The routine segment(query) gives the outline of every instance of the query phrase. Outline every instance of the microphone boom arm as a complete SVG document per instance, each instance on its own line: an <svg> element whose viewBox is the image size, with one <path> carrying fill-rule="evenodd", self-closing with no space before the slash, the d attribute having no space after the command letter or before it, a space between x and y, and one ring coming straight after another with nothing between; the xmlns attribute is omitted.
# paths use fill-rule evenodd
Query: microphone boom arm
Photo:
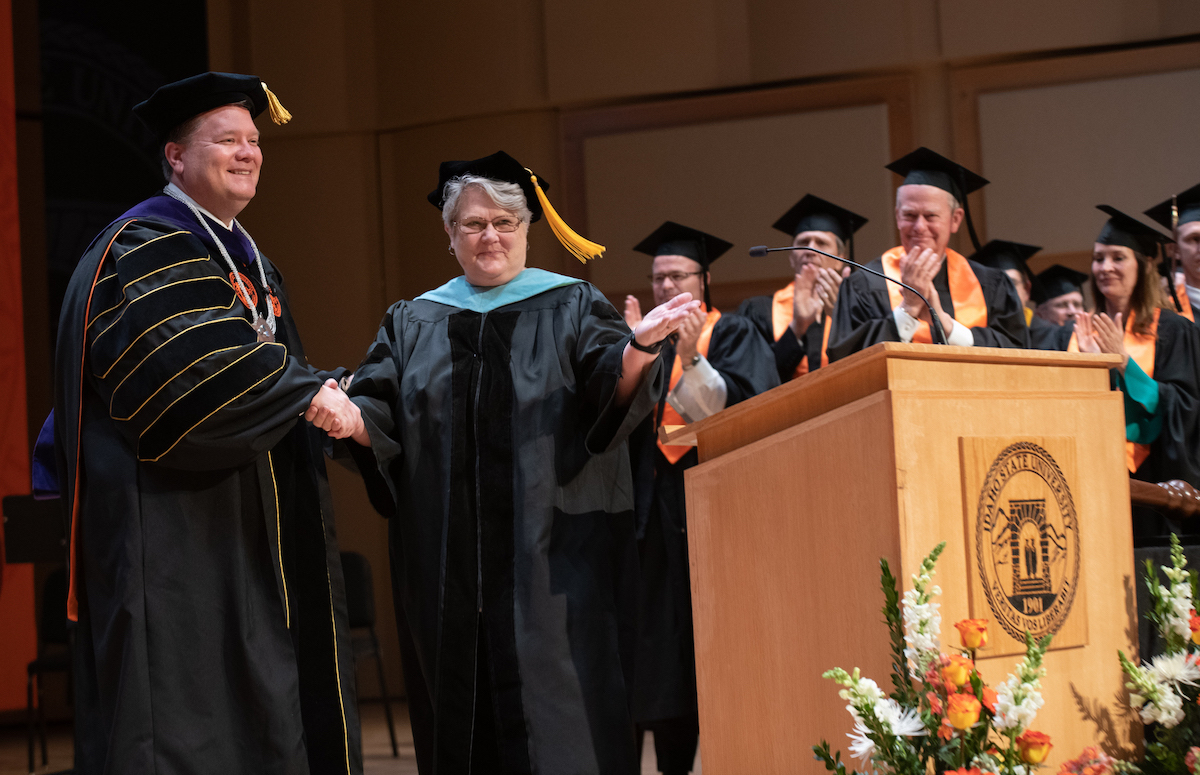
<svg viewBox="0 0 1200 775"><path fill-rule="evenodd" d="M858 268L885 280L899 285L915 294L925 305L930 312L931 328L934 334L935 344L949 344L938 314L934 311L926 298L914 288L902 282L854 261L811 247L791 247L769 248L761 245L750 249L749 254L753 257L761 257L770 252L802 250L810 251Z"/></svg>

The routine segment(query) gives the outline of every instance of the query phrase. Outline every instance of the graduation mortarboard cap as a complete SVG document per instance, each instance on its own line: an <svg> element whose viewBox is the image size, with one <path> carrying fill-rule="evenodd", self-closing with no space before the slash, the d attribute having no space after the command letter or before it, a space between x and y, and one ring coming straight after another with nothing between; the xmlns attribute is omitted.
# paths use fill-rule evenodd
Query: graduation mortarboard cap
<svg viewBox="0 0 1200 775"><path fill-rule="evenodd" d="M527 205L532 212L531 223L540 220L544 212L532 181L533 173L504 151L497 152L479 159L459 161L443 161L439 167L438 187L427 195L428 201L440 210L444 207L446 182L468 174L518 185L525 194ZM549 190L549 184L539 177L538 181L543 190Z"/></svg>
<svg viewBox="0 0 1200 775"><path fill-rule="evenodd" d="M1081 291L1082 286L1088 278L1087 274L1056 263L1037 275L1038 283L1040 287L1040 294L1034 297L1034 301L1040 304L1068 293Z"/></svg>
<svg viewBox="0 0 1200 775"><path fill-rule="evenodd" d="M807 194L773 224L774 228L793 237L800 233L808 231L820 231L832 233L848 245L851 259L853 257L853 234L868 222L866 218L830 202L810 194Z"/></svg>
<svg viewBox="0 0 1200 775"><path fill-rule="evenodd" d="M988 180L957 163L925 147L920 147L914 151L886 166L887 169L904 176L903 185L930 185L951 193L964 209L968 232L976 251L980 250L981 246L973 226L970 213L967 195L987 185Z"/></svg>
<svg viewBox="0 0 1200 775"><path fill-rule="evenodd" d="M1154 221L1173 231L1178 225L1190 222L1200 221L1200 185L1196 185L1143 212Z"/></svg>
<svg viewBox="0 0 1200 775"><path fill-rule="evenodd" d="M1095 241L1101 244L1123 246L1149 257L1153 257L1157 255L1159 245L1173 241L1170 237L1126 214L1108 205L1098 205L1096 208L1109 215L1109 219L1102 228Z"/></svg>
<svg viewBox="0 0 1200 775"><path fill-rule="evenodd" d="M821 231L833 233L845 242L867 222L866 218L830 202L810 194L807 194L774 223L772 227L793 237L803 231Z"/></svg>
<svg viewBox="0 0 1200 775"><path fill-rule="evenodd" d="M134 106L133 112L151 131L160 142L165 141L170 132L184 122L203 113L223 106L246 101L251 105L250 113L253 118L269 109L272 120L278 124L288 123L292 116L279 103L276 97L257 76L217 72L207 72L161 86L146 100Z"/></svg>
<svg viewBox="0 0 1200 775"><path fill-rule="evenodd" d="M1002 240L991 240L969 258L988 267L1002 270L1017 269L1029 279L1033 280L1033 274L1026 263L1028 259L1041 250L1041 246L1037 246Z"/></svg>
<svg viewBox="0 0 1200 775"><path fill-rule="evenodd" d="M443 161L439 167L439 179L437 188L428 194L427 200L441 211L445 203L445 188L448 181L468 174L518 185L525 195L527 205L531 212L531 223L540 220L544 213L553 232L563 246L581 262L597 258L605 252L604 246L591 242L571 230L550 204L544 193L550 187L534 173L504 151L498 151L490 155L473 160Z"/></svg>
<svg viewBox="0 0 1200 775"><path fill-rule="evenodd" d="M636 251L655 257L663 255L678 255L697 261L706 271L711 264L732 247L731 243L701 231L667 220L653 232L634 247Z"/></svg>

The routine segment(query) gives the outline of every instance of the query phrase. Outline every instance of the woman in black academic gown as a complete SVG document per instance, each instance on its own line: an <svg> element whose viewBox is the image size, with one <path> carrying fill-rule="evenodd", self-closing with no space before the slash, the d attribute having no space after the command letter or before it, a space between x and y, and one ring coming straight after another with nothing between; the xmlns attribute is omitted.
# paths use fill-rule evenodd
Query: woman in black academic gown
<svg viewBox="0 0 1200 775"><path fill-rule="evenodd" d="M377 508L389 515L392 574L417 756L422 773L635 773L637 766L628 701L636 576L632 486L626 436L652 410L664 380L658 348L700 304L686 295L650 311L633 333L604 296L586 282L525 266L528 228L545 213L565 246L579 257L602 250L564 228L527 169L502 151L479 160L442 163L438 188L427 197L442 213L444 229L464 276L390 308L348 391L362 411L363 427L354 431L352 449Z"/></svg>
<svg viewBox="0 0 1200 775"><path fill-rule="evenodd" d="M1114 387L1124 394L1128 468L1133 478L1154 483L1178 479L1200 487L1200 334L1195 326L1166 307L1153 257L1166 236L1109 206L1100 206L1110 217L1094 244L1091 285L1097 312L1076 317L1073 334L1069 323L1063 334L1070 337L1069 351L1116 353L1125 357L1124 363L1113 370ZM1168 532L1180 530L1157 513L1138 510L1134 515L1134 542L1144 545L1161 541Z"/></svg>

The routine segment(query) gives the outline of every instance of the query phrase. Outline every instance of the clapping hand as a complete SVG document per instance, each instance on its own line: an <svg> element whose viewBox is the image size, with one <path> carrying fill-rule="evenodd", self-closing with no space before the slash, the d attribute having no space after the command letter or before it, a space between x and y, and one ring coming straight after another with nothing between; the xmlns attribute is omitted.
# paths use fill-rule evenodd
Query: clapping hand
<svg viewBox="0 0 1200 775"><path fill-rule="evenodd" d="M932 281L941 267L941 258L936 251L928 248L914 247L900 261L901 281L913 288L933 304L937 295ZM907 289L902 289L902 303L906 312L912 317L930 322L928 309L918 296Z"/></svg>
<svg viewBox="0 0 1200 775"><path fill-rule="evenodd" d="M336 380L328 379L313 398L305 415L305 419L321 430L327 432L331 438L340 439L351 437L359 438L365 435L365 430L359 409L340 388Z"/></svg>
<svg viewBox="0 0 1200 775"><path fill-rule="evenodd" d="M624 318L626 323L631 330L636 328L643 318L639 301L634 295L627 295L625 299L624 308Z"/></svg>
<svg viewBox="0 0 1200 775"><path fill-rule="evenodd" d="M644 346L652 346L679 330L682 323L699 310L701 304L699 300L693 300L691 294L685 292L652 309L633 328L635 337L638 343Z"/></svg>
<svg viewBox="0 0 1200 775"><path fill-rule="evenodd" d="M1124 330L1122 316L1119 312L1111 319L1106 313L1090 314L1084 313L1076 317L1075 326L1077 341L1081 352L1117 354L1123 357L1122 364L1116 368L1123 375L1130 356L1124 347Z"/></svg>
<svg viewBox="0 0 1200 775"><path fill-rule="evenodd" d="M812 263L805 263L795 277L793 292L793 317L790 326L797 339L801 338L817 318L824 307L824 302L819 293L819 281L821 268Z"/></svg>

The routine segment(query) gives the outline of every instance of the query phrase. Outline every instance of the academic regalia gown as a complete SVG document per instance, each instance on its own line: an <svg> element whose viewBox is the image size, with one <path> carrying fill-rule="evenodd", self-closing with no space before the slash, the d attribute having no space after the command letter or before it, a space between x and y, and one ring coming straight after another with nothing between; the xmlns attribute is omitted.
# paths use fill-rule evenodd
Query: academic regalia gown
<svg viewBox="0 0 1200 775"><path fill-rule="evenodd" d="M839 359L883 341L899 342L900 338L895 322L886 280L866 272L853 273L842 282L834 312L834 322L828 350L830 361ZM1028 335L1021 303L1009 278L1002 272L969 260L969 265L980 285L986 303L987 325L971 328L975 346L1028 348ZM942 306L953 317L954 304L949 287L947 264L945 260L933 281ZM883 272L882 259L876 259L867 265L872 269Z"/></svg>
<svg viewBox="0 0 1200 775"><path fill-rule="evenodd" d="M633 706L635 720L644 726L660 720L696 715L697 711L695 664L686 525L684 472L699 461L694 447L672 464L657 445L656 422L645 422L631 441L637 494L638 528L642 571ZM750 321L738 315L722 315L713 327L706 358L722 376L727 388L727 407L780 384L770 346ZM676 358L673 345L663 348L663 364L672 364ZM662 384L656 416L661 416L669 385Z"/></svg>
<svg viewBox="0 0 1200 775"><path fill-rule="evenodd" d="M1155 483L1178 479L1200 488L1200 332L1192 322L1164 308L1159 314L1151 379L1157 388L1157 408L1153 415L1161 420L1161 429L1148 444L1148 453L1130 478ZM1136 545L1150 545L1164 542L1171 531L1189 538L1190 543L1200 542L1200 530L1185 523L1174 523L1147 509L1137 509L1134 515L1134 539ZM1127 433L1138 434L1134 426L1148 424L1149 418L1144 407L1136 400L1141 397L1136 385L1129 388L1116 370L1111 370L1113 388L1125 392ZM1064 351L1068 348L1074 329L1074 321L1063 326L1058 339Z"/></svg>
<svg viewBox="0 0 1200 775"><path fill-rule="evenodd" d="M278 305L276 343L259 343L223 260L190 210L170 197L156 196L136 206L106 229L83 256L66 291L56 361L56 441L64 503L72 519L71 611L75 612L76 773L361 773L360 739L342 577L322 451L324 435L300 418L323 381L306 363L279 273L264 259L270 289ZM213 223L266 312L267 299L245 238Z"/></svg>
<svg viewBox="0 0 1200 775"><path fill-rule="evenodd" d="M1029 319L1028 329L1031 349L1046 350L1052 350L1061 349L1057 346L1061 327L1033 314Z"/></svg>
<svg viewBox="0 0 1200 775"><path fill-rule="evenodd" d="M592 285L528 268L506 286L474 295L462 278L411 301L391 306L348 391L361 408L372 448L349 445L377 508L389 519L393 585L401 636L410 657L404 665L418 761L422 772L465 773L470 759L489 753L472 750L476 713L487 714L502 773L632 773L637 771L628 701L636 577L636 546L633 535L633 491L626 438L650 412L663 383L658 359L627 408L615 406L614 397L630 332L619 313ZM519 287L540 280L546 289L526 297Z"/></svg>
<svg viewBox="0 0 1200 775"><path fill-rule="evenodd" d="M779 337L775 339L773 315L774 299L770 296L759 296L747 299L739 306L737 314L750 320L771 347L781 383L794 378L803 361L805 374L819 368L825 358L825 318L823 317L812 324L802 337L798 339L789 327L784 329Z"/></svg>

